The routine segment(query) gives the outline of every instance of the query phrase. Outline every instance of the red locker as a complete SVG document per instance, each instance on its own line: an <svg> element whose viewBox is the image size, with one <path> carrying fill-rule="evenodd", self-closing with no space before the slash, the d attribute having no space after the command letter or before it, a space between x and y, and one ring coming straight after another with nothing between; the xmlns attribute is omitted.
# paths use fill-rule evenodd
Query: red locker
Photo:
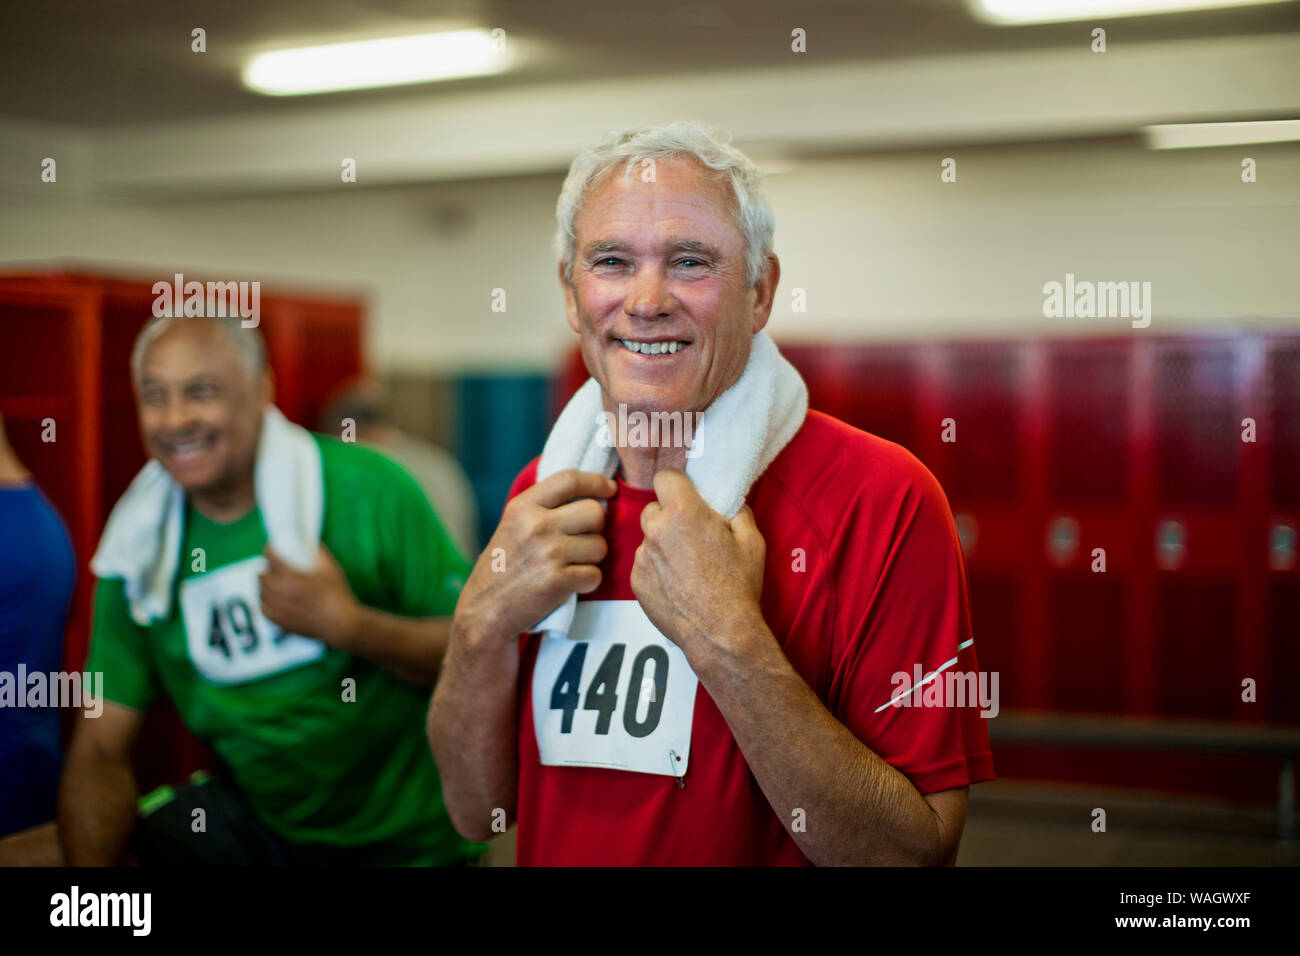
<svg viewBox="0 0 1300 956"><path fill-rule="evenodd" d="M99 310L101 298L97 290L75 283L10 280L0 282L0 413L4 416L7 436L20 458L64 519L81 569L69 614L64 656L65 669L79 668L84 658L90 595L85 564L97 541L104 514L100 476L102 465L102 425ZM47 434L45 423L53 420L53 434Z"/></svg>

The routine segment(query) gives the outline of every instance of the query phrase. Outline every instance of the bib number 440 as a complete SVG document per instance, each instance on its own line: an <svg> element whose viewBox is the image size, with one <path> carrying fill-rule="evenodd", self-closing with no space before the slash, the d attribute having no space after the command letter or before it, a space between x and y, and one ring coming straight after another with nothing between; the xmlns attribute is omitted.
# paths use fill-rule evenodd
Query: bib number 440
<svg viewBox="0 0 1300 956"><path fill-rule="evenodd" d="M574 642L573 648L558 674L550 695L550 709L562 711L560 733L572 733L574 716L581 700L582 709L597 712L594 734L607 735L618 704L617 688L628 645L621 643L612 644L592 678L583 697L579 687L588 647L586 642ZM644 646L637 654L632 663L622 715L622 727L630 737L643 738L654 732L658 725L663 711L669 664L668 654L662 647ZM647 698L644 716L637 719L643 698ZM646 672L652 666L653 678L647 678Z"/></svg>
<svg viewBox="0 0 1300 956"><path fill-rule="evenodd" d="M530 682L530 703L540 762L546 766L595 768L676 777L679 783L688 770L695 701L699 682L682 650L657 631L637 601L579 600L568 635L541 634Z"/></svg>

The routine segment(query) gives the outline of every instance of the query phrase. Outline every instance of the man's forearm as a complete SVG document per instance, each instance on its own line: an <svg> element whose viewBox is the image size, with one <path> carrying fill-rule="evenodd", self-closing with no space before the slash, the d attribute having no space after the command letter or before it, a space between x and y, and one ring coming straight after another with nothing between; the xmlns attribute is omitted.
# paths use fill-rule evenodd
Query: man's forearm
<svg viewBox="0 0 1300 956"><path fill-rule="evenodd" d="M427 688L434 684L447 649L451 617L422 618L405 617L358 604L341 630L340 636L330 642L333 646L380 665L402 679Z"/></svg>
<svg viewBox="0 0 1300 956"><path fill-rule="evenodd" d="M451 641L443 673L431 701L428 722L428 737L442 781L444 803L458 832L472 840L485 840L502 831L515 815L517 779L517 685L519 673L519 649L515 640L494 636L485 638L453 625ZM503 826L492 827L499 819Z"/></svg>
<svg viewBox="0 0 1300 956"><path fill-rule="evenodd" d="M700 679L718 706L767 799L804 854L818 865L942 864L945 854L937 816L909 780L855 737L825 707L790 664L764 625L760 634L751 634L730 646L746 649L732 660L716 658L701 668Z"/></svg>
<svg viewBox="0 0 1300 956"><path fill-rule="evenodd" d="M73 866L112 866L121 862L136 824L138 792L131 766L111 758L73 752L70 756L60 785L58 813L60 838L66 863Z"/></svg>

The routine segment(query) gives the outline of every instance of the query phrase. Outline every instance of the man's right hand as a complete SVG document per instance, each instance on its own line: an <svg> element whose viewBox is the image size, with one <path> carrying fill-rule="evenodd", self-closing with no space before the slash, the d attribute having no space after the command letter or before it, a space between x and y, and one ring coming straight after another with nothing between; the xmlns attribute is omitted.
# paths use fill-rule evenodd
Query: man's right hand
<svg viewBox="0 0 1300 956"><path fill-rule="evenodd" d="M498 527L480 556L457 604L454 627L480 635L499 635L511 639L534 626L572 593L586 594L596 589L602 580L598 565L608 552L603 532L605 511L601 501L616 494L617 482L600 474L570 469L559 472L525 490L507 503Z"/></svg>

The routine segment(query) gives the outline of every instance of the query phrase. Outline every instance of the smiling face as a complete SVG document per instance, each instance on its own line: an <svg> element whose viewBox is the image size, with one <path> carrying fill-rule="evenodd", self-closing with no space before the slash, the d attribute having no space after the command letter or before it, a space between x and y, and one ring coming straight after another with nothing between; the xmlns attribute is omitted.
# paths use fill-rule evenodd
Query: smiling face
<svg viewBox="0 0 1300 956"><path fill-rule="evenodd" d="M272 396L269 373L253 373L226 333L211 320L189 319L175 321L151 344L143 355L136 397L142 440L149 454L157 458L187 494L212 495L251 484L262 415Z"/></svg>
<svg viewBox="0 0 1300 956"><path fill-rule="evenodd" d="M751 337L766 325L780 269L774 255L755 287L746 285L746 241L737 224L733 198L726 180L689 158L668 158L655 162L655 182L644 182L638 171L625 178L621 164L611 169L589 189L576 220L572 285L563 281L569 325L579 334L587 370L602 386L607 411L624 403L629 411L703 411L742 374L748 359Z"/></svg>

